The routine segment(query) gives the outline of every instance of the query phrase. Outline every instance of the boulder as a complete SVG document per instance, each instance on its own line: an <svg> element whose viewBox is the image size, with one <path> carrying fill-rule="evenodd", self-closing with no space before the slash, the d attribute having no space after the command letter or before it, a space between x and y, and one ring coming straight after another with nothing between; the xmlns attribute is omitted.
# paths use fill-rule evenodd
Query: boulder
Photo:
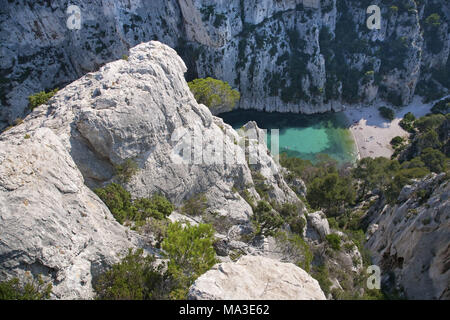
<svg viewBox="0 0 450 320"><path fill-rule="evenodd" d="M259 256L243 256L236 262L221 263L215 266L209 271L196 280L189 290L189 299L196 300L325 300L325 296L316 280L303 270L291 263L284 263Z"/></svg>

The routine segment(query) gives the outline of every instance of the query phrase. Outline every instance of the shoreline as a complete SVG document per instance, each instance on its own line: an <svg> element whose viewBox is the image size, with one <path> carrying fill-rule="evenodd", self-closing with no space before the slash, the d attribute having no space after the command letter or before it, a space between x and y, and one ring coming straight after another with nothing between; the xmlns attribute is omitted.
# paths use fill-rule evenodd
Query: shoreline
<svg viewBox="0 0 450 320"><path fill-rule="evenodd" d="M395 113L395 119L391 122L381 117L379 113L378 108L387 104L383 102L379 102L367 107L359 107L351 106L342 111L345 115L350 123L349 129L352 134L356 147L358 160L367 157L375 158L378 157L385 157L390 159L394 151L389 142L396 136L409 137L410 134L398 125L406 113L411 112L418 118L423 116L429 113L435 101L428 103L424 103L421 97L416 96L411 103L407 106L399 108L392 108Z"/></svg>

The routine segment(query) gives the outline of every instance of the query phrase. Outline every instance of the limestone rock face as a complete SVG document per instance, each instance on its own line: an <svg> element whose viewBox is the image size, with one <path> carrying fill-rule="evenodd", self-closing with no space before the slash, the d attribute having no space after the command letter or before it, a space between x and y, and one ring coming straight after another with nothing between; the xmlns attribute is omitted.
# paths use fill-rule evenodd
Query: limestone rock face
<svg viewBox="0 0 450 320"><path fill-rule="evenodd" d="M189 293L189 299L198 300L222 300L226 299L237 300L325 300L325 296L316 280L309 276L305 271L291 263L282 263L268 258L252 256L244 256L234 263L221 263L215 266L209 271L200 277L191 287Z"/></svg>
<svg viewBox="0 0 450 320"><path fill-rule="evenodd" d="M118 59L131 48L142 42L158 40L178 50L187 64L189 78L210 76L226 81L241 92L240 108L252 108L269 111L315 113L343 109L342 103L354 104L375 102L380 97L396 104L408 103L415 93L426 94L422 88L432 87L438 92L449 92L444 79L449 69L450 36L448 32L450 9L448 1L426 0L419 2L407 1L396 9L377 1L370 3L380 5L383 19L380 30L367 30L367 7L359 1L345 0L283 0L221 1L199 0L109 0L93 2L74 0L69 4L80 7L81 30L70 30L66 24L74 18L67 11L67 1L58 0L38 2L30 0L8 1L1 9L0 32L2 51L0 59L0 129L26 114L28 96L42 90L64 85L99 67L105 63ZM441 14L439 27L430 26L425 19L434 12Z"/></svg>
<svg viewBox="0 0 450 320"><path fill-rule="evenodd" d="M284 181L277 163L272 159L266 146L259 143L261 130L253 123L247 126L247 133L251 131L253 135L239 134L220 119L213 116L207 107L196 102L184 78L186 66L174 50L159 42L154 41L131 48L128 60L121 60L107 64L97 72L88 74L59 91L47 104L36 108L23 122L0 134L0 271L2 277L20 276L28 270L35 274L41 273L54 283L55 298L93 298L92 280L98 272L115 262L130 248L144 245L138 237L117 223L103 204L89 188L106 185L117 180L114 167L132 158L140 169L125 186L133 197L149 197L156 193L162 193L178 206L196 195L205 194L209 212L222 217L225 235L230 227L245 230L251 228L250 218L253 213L252 208L236 191L247 190L256 201L260 198L254 187L252 173L257 171L271 188L270 199L281 203L299 201ZM246 153L257 161L251 170L246 160ZM246 141L253 147L248 149L241 143ZM181 216L173 215L173 220L179 220Z"/></svg>
<svg viewBox="0 0 450 320"><path fill-rule="evenodd" d="M368 233L369 238L367 246L372 252L375 264L380 266L382 270L382 284L389 288L394 288L409 299L450 299L450 271L448 267L448 263L450 256L449 246L450 242L450 185L444 174L432 176L422 180L411 186L407 186L399 199L400 203L394 206L381 205L373 213L372 225L377 225L377 228L371 228ZM416 192L426 190L424 198L419 197ZM411 195L408 199L401 196L407 193Z"/></svg>
<svg viewBox="0 0 450 320"><path fill-rule="evenodd" d="M27 137L23 135L11 136L7 140L2 136L0 141L0 279L4 280L13 277L24 277L27 272L33 275L42 275L43 279L53 283L53 298L66 299L84 299L93 298L92 278L111 264L118 262L119 258L126 254L128 248L134 248L138 242L138 238L116 222L114 218L106 207L91 190L84 185L83 177L66 149L52 130L47 128L38 128Z"/></svg>

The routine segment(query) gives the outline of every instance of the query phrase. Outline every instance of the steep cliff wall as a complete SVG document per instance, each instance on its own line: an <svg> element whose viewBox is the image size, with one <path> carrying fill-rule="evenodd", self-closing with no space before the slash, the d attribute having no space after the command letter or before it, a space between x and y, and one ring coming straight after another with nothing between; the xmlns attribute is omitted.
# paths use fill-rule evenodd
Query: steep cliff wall
<svg viewBox="0 0 450 320"><path fill-rule="evenodd" d="M450 204L449 200L450 190L448 179L444 173L423 179L410 186L405 186L395 206L387 205L383 202L372 208L367 247L369 248L374 258L374 264L380 266L382 271L382 285L384 289L391 290L409 299L450 299L450 271L449 267L450 251L449 241L450 237Z"/></svg>
<svg viewBox="0 0 450 320"><path fill-rule="evenodd" d="M141 0L97 1L91 2L71 1L81 9L81 30L70 30L66 25L74 17L66 13L67 1L51 1L11 0L0 8L2 54L0 60L0 118L3 127L26 113L27 96L38 91L64 85L107 62L121 57L132 46L148 40L159 40L178 50L188 66L188 78L211 76L227 81L242 92L241 108L253 108L271 111L287 111L311 113L340 109L343 103L369 103L378 97L399 105L408 103L416 92L434 99L449 90L450 3L436 0L408 1L385 0L381 1L317 0L318 6L311 5L315 1L295 0L233 0L229 1L191 0L145 1ZM382 11L381 29L371 31L366 27L367 7L373 4L379 5ZM432 13L439 13L438 20Z"/></svg>

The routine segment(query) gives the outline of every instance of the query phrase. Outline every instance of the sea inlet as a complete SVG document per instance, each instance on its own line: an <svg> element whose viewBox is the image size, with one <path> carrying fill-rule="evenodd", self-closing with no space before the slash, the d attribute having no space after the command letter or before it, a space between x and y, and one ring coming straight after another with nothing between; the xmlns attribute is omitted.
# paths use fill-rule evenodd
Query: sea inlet
<svg viewBox="0 0 450 320"><path fill-rule="evenodd" d="M271 129L279 129L279 149L280 153L285 153L290 157L296 157L314 162L318 160L318 155L325 154L334 159L340 164L356 162L357 156L357 152L355 143L352 134L349 129L351 124L343 112L334 113L332 112L321 114L308 115L289 113L269 113L261 111L245 110L238 109L230 112L219 115L224 121L236 129L240 128L249 121L255 121L260 129L267 129L267 143L270 150L271 134Z"/></svg>

